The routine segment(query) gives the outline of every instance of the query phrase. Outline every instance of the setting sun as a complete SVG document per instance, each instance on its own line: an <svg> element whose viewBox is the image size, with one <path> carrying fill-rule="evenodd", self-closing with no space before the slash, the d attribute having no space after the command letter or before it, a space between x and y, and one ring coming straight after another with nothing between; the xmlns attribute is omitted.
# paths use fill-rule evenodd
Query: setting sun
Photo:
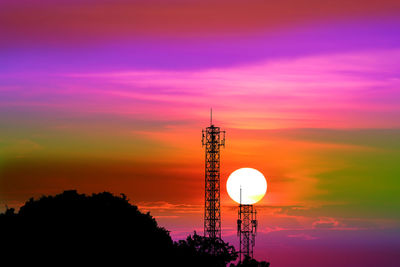
<svg viewBox="0 0 400 267"><path fill-rule="evenodd" d="M242 204L253 204L259 201L263 198L266 193L267 189L267 183L265 178L263 174L257 170L252 168L240 168L232 173L229 177L227 181L227 190L230 197L236 202Z"/></svg>

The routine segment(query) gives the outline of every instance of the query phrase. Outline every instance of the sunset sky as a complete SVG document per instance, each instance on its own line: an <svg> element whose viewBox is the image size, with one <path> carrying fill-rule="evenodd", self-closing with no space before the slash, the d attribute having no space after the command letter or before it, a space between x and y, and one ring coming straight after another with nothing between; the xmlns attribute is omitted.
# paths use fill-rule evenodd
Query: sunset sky
<svg viewBox="0 0 400 267"><path fill-rule="evenodd" d="M221 153L222 238L238 247L236 232L237 208L226 192L225 184L230 173L243 166L259 169L268 178L267 196L257 205L259 224L255 253L257 259L270 261L273 267L296 266L398 266L400 239L400 1L375 0L282 0L278 1L144 0L58 0L1 0L0 5L0 212L7 207L18 207L31 197L59 193L67 189L76 189L81 193L108 191L126 194L132 203L155 216L160 225L168 229L175 240L185 237L194 230L203 233L204 173L204 149L201 145L201 130L209 125L209 111L213 107L214 123L226 131L226 146Z"/></svg>

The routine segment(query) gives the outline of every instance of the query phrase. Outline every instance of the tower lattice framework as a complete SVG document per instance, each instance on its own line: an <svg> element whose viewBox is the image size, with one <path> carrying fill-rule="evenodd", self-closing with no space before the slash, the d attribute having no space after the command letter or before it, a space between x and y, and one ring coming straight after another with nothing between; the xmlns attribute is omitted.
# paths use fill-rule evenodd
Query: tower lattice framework
<svg viewBox="0 0 400 267"><path fill-rule="evenodd" d="M221 131L219 127L214 126L212 123L212 118L211 116L210 126L202 130L202 144L205 149L205 197L204 220L204 236L214 239L221 238L221 222L220 199L220 146L225 147L225 131Z"/></svg>
<svg viewBox="0 0 400 267"><path fill-rule="evenodd" d="M255 243L255 238L257 230L257 226L256 211L255 207L253 205L245 204L239 204L238 216L237 225L238 229L237 230L239 238L240 245L239 256L239 262L245 259L246 256L253 258L253 251Z"/></svg>

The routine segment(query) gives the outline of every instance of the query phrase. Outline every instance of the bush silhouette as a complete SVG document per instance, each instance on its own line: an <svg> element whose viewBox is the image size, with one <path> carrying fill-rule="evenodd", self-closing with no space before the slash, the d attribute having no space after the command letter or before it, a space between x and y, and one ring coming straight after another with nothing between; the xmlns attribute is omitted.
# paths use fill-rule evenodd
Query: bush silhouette
<svg viewBox="0 0 400 267"><path fill-rule="evenodd" d="M216 255L210 253L210 240L197 235L189 236L186 241L173 242L167 230L158 226L156 221L149 213L145 214L141 213L136 206L130 204L125 195L115 196L107 192L87 196L71 190L55 196L44 196L37 200L31 199L24 204L17 213L12 209L8 209L4 214L0 214L1 240L6 248L0 251L4 262L6 257L13 262L12 266L17 266L28 263L32 266L55 266L64 265L79 266L83 265L92 266L98 265L121 266L225 266L230 261L237 257L234 248L221 240L217 242L219 249Z"/></svg>

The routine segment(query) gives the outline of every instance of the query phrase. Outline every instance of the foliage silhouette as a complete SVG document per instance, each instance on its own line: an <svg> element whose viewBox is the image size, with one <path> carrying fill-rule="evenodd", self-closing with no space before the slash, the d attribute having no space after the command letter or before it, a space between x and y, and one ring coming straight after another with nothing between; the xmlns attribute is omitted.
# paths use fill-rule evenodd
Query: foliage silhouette
<svg viewBox="0 0 400 267"><path fill-rule="evenodd" d="M179 256L179 261L181 266L218 266L224 267L230 262L234 260L238 257L237 253L234 247L226 243L220 239L214 240L198 235L194 232L193 236L189 235L186 240L181 240L175 243L176 252Z"/></svg>
<svg viewBox="0 0 400 267"><path fill-rule="evenodd" d="M270 263L265 261L258 262L258 261L250 257L246 256L244 260L242 262L237 264L238 265L231 264L230 267L269 267L270 265Z"/></svg>
<svg viewBox="0 0 400 267"><path fill-rule="evenodd" d="M5 247L0 253L3 259L12 259L14 267L24 264L44 266L81 265L93 266L98 265L123 266L225 266L230 261L236 259L237 255L233 247L221 240L217 242L218 252L215 256L210 253L210 240L196 234L188 237L185 241L173 242L167 230L158 226L156 220L148 213L144 214L140 212L136 206L130 204L125 195L115 196L107 192L87 196L71 190L55 196L44 196L37 200L31 199L24 204L17 213L12 209L7 209L4 214L0 214L1 240Z"/></svg>
<svg viewBox="0 0 400 267"><path fill-rule="evenodd" d="M106 192L89 196L79 194L75 191L65 191L64 193L54 196L43 197L38 200L31 199L22 206L17 214L10 210L0 216L0 229L5 229L2 238L8 245L6 250L9 254L17 254L16 261L28 261L43 265L57 265L61 263L79 263L92 265L98 263L117 263L137 261L135 258L141 257L152 261L149 265L157 265L168 259L172 252L173 244L168 231L158 226L155 220L148 214L141 213L136 206L130 205L125 195L118 197Z"/></svg>

